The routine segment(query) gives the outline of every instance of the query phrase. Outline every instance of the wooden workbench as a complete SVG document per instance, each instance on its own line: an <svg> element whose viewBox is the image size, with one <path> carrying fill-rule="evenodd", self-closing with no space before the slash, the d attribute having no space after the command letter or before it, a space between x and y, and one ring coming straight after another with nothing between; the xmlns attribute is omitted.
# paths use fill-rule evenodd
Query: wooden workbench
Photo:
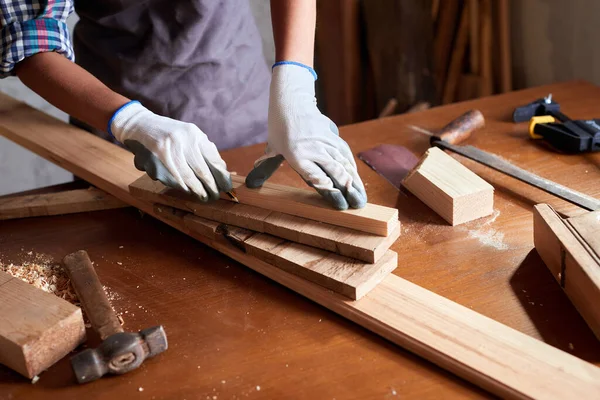
<svg viewBox="0 0 600 400"><path fill-rule="evenodd" d="M58 259L77 249L86 249L95 262L101 281L117 295L113 303L117 311L123 311L127 330L135 330L163 323L169 338L170 350L156 358L146 361L140 369L123 377L109 377L84 386L76 386L67 359L47 371L35 385L0 365L0 398L87 398L121 397L194 399L259 398L476 398L490 395L273 282L163 224L129 209L10 221L0 223L0 261L17 262L27 258L27 252L43 253ZM507 325L600 366L600 344L548 272L533 247L531 209L535 203L546 202L570 216L582 210L470 161L459 159L496 187L495 215L452 228L413 196L399 192L361 162L357 163L371 202L399 208L403 235L392 248L400 254L396 274ZM469 144L500 154L518 165L590 195L600 198L600 153L583 155L560 155L527 139L526 124L515 125L510 120L513 108L552 92L566 114L574 118L599 117L600 88L582 82L572 82L462 103L418 113L343 127L340 132L356 153L381 143L402 144L420 155L428 148L428 138L410 127L436 130L469 108L479 108L486 117L487 127L469 140ZM255 146L223 152L230 170L246 175L264 146ZM275 174L273 182L300 185L304 183L287 167Z"/></svg>

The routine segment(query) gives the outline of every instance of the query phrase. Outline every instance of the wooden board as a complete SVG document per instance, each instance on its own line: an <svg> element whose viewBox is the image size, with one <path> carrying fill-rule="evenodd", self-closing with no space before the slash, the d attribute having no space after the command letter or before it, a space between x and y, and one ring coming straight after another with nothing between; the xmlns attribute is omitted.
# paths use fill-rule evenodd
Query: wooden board
<svg viewBox="0 0 600 400"><path fill-rule="evenodd" d="M470 11L469 4L465 2L461 14L460 21L453 50L451 56L449 68L442 99L443 104L447 104L455 101L457 89L464 64L464 59L469 37L469 15Z"/></svg>
<svg viewBox="0 0 600 400"><path fill-rule="evenodd" d="M490 215L493 211L493 187L467 168L437 147L433 147L428 150L419 163L405 179L402 184L411 192L453 226L460 224L485 216Z"/></svg>
<svg viewBox="0 0 600 400"><path fill-rule="evenodd" d="M389 236L384 237L347 228L336 226L261 208L222 200L210 203L202 203L192 197L168 188L145 175L129 186L132 194L141 199L173 207L191 212L198 216L222 223L232 225L275 236L291 241L315 247L349 257L372 263L377 262L389 248L398 238L400 234L400 221L392 230Z"/></svg>
<svg viewBox="0 0 600 400"><path fill-rule="evenodd" d="M124 207L128 207L129 205L102 191L95 188L81 189L55 193L43 194L36 194L16 197L0 198L0 220L4 220L18 218L58 215L82 212L104 210Z"/></svg>
<svg viewBox="0 0 600 400"><path fill-rule="evenodd" d="M397 267L398 260L397 253L390 250L386 251L384 255L377 263L369 264L345 257L312 247L292 242L270 235L215 222L168 206L157 205L153 208L159 215L164 216L171 221L187 228L212 240L226 240L248 253L261 260L341 294L353 300L358 300L370 291Z"/></svg>
<svg viewBox="0 0 600 400"><path fill-rule="evenodd" d="M600 211L594 211L596 212L591 212L574 217L568 218L567 220L572 227L576 230L589 247L589 252L594 254L595 256L600 257Z"/></svg>
<svg viewBox="0 0 600 400"><path fill-rule="evenodd" d="M600 225L598 218L599 212L591 213L581 216L571 218L565 222L550 206L544 204L534 206L534 238L535 248L552 274L595 334L600 339L600 290L600 265L596 253L592 253L569 227L569 222L574 221L579 230L584 230L589 225L585 224L588 218L597 226Z"/></svg>
<svg viewBox="0 0 600 400"><path fill-rule="evenodd" d="M429 291L395 275L389 275L370 294L355 302L257 259L230 244L213 241L165 218L157 216L161 220L258 272L401 346L474 383L500 396L515 398L593 398L600 389L600 369L580 359ZM152 204L135 198L130 193L127 186L142 175L133 167L132 158L126 151L43 114L21 103L2 95L0 99L0 133L10 139L74 172L88 181L150 214L155 215ZM101 162L94 162L101 155Z"/></svg>
<svg viewBox="0 0 600 400"><path fill-rule="evenodd" d="M32 378L51 366L78 346L85 338L85 329L81 309L64 300L43 291L4 272L0 272L0 362L27 377Z"/></svg>
<svg viewBox="0 0 600 400"><path fill-rule="evenodd" d="M397 209L367 203L365 207L360 209L350 209L341 211L332 209L331 205L313 190L307 190L266 182L261 188L251 189L245 186L245 177L237 175L232 175L233 188L240 203L305 218L382 236L389 236L396 226L398 219ZM231 200L226 195L222 193L222 199Z"/></svg>

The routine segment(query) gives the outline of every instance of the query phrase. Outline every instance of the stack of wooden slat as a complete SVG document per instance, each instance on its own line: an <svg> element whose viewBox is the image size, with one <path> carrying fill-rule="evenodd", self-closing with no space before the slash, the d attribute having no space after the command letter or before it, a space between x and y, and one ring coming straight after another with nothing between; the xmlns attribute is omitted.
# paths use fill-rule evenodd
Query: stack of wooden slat
<svg viewBox="0 0 600 400"><path fill-rule="evenodd" d="M397 267L397 254L388 249L400 235L400 226L397 209L369 204L364 209L340 211L333 210L314 192L291 187L267 183L261 189L248 189L244 184L244 177L233 176L234 187L241 204L223 199L213 203L202 203L197 199L168 188L145 175L130 185L130 192L138 198L158 204L155 208L155 212L186 227L191 230L212 240L228 240L247 253L268 263L355 300L361 298Z"/></svg>
<svg viewBox="0 0 600 400"><path fill-rule="evenodd" d="M434 58L436 85L440 91L442 103L446 104L455 101L460 101L512 90L510 42L509 0L442 0L433 1L432 15L436 24L434 44Z"/></svg>

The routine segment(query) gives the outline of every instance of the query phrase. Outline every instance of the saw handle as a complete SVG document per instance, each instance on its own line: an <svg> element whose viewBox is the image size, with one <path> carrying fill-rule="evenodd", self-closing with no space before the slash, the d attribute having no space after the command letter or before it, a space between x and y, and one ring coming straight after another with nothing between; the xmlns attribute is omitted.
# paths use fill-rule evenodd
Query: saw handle
<svg viewBox="0 0 600 400"><path fill-rule="evenodd" d="M123 332L123 329L112 307L100 282L90 259L86 251L81 250L64 257L63 262L72 284L86 314L94 329L103 340L115 333Z"/></svg>
<svg viewBox="0 0 600 400"><path fill-rule="evenodd" d="M469 138L474 131L485 126L485 120L482 114L479 110L473 109L460 116L442 128L437 136L432 137L431 141L432 145L436 140L441 140L450 144L458 144Z"/></svg>

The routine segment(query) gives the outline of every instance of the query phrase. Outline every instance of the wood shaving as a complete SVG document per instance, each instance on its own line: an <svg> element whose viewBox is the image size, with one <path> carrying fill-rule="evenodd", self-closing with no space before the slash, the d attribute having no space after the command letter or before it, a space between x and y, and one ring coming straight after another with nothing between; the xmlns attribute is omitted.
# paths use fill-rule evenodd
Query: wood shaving
<svg viewBox="0 0 600 400"><path fill-rule="evenodd" d="M32 285L37 288L61 298L81 308L81 305L75 291L66 272L60 263L54 261L53 258L43 254L34 254L32 250L21 255L26 254L26 260L19 263L21 264L5 263L0 258L0 271L7 273ZM114 309L113 301L122 299L120 295L112 290L103 284L103 288L112 307L122 327L125 323L121 314ZM91 326L84 312L84 320L86 328Z"/></svg>
<svg viewBox="0 0 600 400"><path fill-rule="evenodd" d="M34 258L30 261L24 261L19 266L12 263L6 264L0 260L0 271L7 273L32 285L37 288L49 293L53 294L75 305L79 306L79 301L66 272L59 263L55 262L52 258L42 254L33 255L33 251L26 254Z"/></svg>

